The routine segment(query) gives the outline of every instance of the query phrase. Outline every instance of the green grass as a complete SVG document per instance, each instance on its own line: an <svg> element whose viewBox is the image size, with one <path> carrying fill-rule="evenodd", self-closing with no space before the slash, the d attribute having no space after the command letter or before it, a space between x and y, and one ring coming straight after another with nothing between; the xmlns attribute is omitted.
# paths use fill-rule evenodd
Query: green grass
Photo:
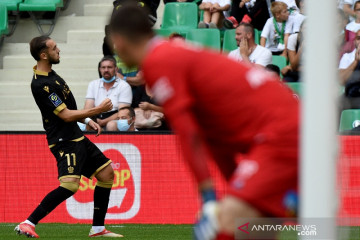
<svg viewBox="0 0 360 240"><path fill-rule="evenodd" d="M111 231L124 235L123 239L150 240L161 240L165 239L168 240L192 239L192 225L168 225L134 224L121 224L117 225L107 225L106 228ZM81 240L85 239L89 240L88 234L91 226L84 224L55 224L40 224L36 227L36 231L39 235L41 239L61 240L65 239L70 240ZM28 239L24 236L19 236L13 231L16 225L11 223L0 223L0 239L9 240L15 240Z"/></svg>

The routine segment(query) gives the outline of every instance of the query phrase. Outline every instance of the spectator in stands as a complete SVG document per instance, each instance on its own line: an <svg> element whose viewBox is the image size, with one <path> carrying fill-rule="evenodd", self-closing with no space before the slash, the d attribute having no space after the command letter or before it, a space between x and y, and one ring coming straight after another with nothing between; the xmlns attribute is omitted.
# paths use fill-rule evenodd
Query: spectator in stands
<svg viewBox="0 0 360 240"><path fill-rule="evenodd" d="M281 71L284 77L283 80L286 82L298 82L300 76L299 76L301 69L301 58L303 51L303 45L304 41L303 39L305 27L305 22L302 23L299 33L292 34L289 38L288 43L287 50L288 48L288 54L290 65Z"/></svg>
<svg viewBox="0 0 360 240"><path fill-rule="evenodd" d="M139 131L135 128L135 124L136 118L134 109L131 107L128 106L120 108L117 114L117 120L110 121L107 126L107 131Z"/></svg>
<svg viewBox="0 0 360 240"><path fill-rule="evenodd" d="M140 86L144 84L144 81L142 77L141 71L139 71L138 67L130 67L130 68L124 64L122 60L116 55L115 54L116 64L116 65L118 69L118 77L124 80L125 81L132 87L133 91L137 88L136 87Z"/></svg>
<svg viewBox="0 0 360 240"><path fill-rule="evenodd" d="M305 18L304 11L304 5L305 1L303 0L295 0L297 8L300 10L298 11L294 11L289 17L289 21L292 21L292 34L294 33L298 33L302 24L306 17Z"/></svg>
<svg viewBox="0 0 360 240"><path fill-rule="evenodd" d="M271 6L271 10L273 17L268 19L261 34L261 38L260 42L261 46L269 48L273 55L281 55L287 57L286 47L289 35L292 33L292 25L287 22L289 17L289 13L288 8L286 4L282 2L273 2Z"/></svg>
<svg viewBox="0 0 360 240"><path fill-rule="evenodd" d="M152 94L147 86L144 85L139 87L137 92L134 95L133 101L131 106L135 109L137 119L134 126L140 130L169 130L165 120L163 112L163 108L156 104L153 98L153 94Z"/></svg>
<svg viewBox="0 0 360 240"><path fill-rule="evenodd" d="M355 13L354 17L356 18L348 24L347 23L345 35L346 37L346 41L348 41L352 42L354 39L358 30L360 30L360 1L356 1L353 8Z"/></svg>
<svg viewBox="0 0 360 240"><path fill-rule="evenodd" d="M282 2L286 4L290 13L291 13L295 12L299 10L297 4L296 5L296 0L275 0L275 2Z"/></svg>
<svg viewBox="0 0 360 240"><path fill-rule="evenodd" d="M117 77L116 73L117 71L116 62L114 58L110 57L103 57L100 62L100 66L99 70L102 76L102 78L90 82L88 87L84 109L92 108L99 105L105 98L109 98L112 102L113 106L112 110L93 117L100 126L106 129L107 125L110 121L115 120L117 116L118 109L126 106L130 106L132 99L132 94L131 87L124 81Z"/></svg>
<svg viewBox="0 0 360 240"><path fill-rule="evenodd" d="M345 53L342 57L340 61L339 67L341 84L344 85L346 84L349 78L350 78L354 71L359 70L360 70L359 62L360 60L360 30L356 32L356 37L354 41L355 43L355 49L350 53Z"/></svg>
<svg viewBox="0 0 360 240"><path fill-rule="evenodd" d="M268 9L268 4L266 0L234 0L232 2L230 14L232 16L227 18L224 21L224 26L227 28L236 28L239 23L243 22L250 23L258 30L262 30L268 18L270 17Z"/></svg>
<svg viewBox="0 0 360 240"><path fill-rule="evenodd" d="M254 37L255 33L254 29L252 25L247 23L241 23L236 29L235 38L239 47L229 53L229 57L237 61L241 61L254 64L260 66L264 67L267 65L272 63L272 55L271 51L266 48L256 44Z"/></svg>
<svg viewBox="0 0 360 240"><path fill-rule="evenodd" d="M337 13L338 23L338 29L340 29L341 30L339 34L338 41L338 49L340 49L339 60L340 60L344 53L348 53L353 51L355 47L354 41L347 41L346 38L346 27L348 23L348 18L345 14L341 9L338 9Z"/></svg>
<svg viewBox="0 0 360 240"><path fill-rule="evenodd" d="M272 64L268 64L265 68L265 70L269 71L270 72L275 73L280 79L280 68L276 65Z"/></svg>
<svg viewBox="0 0 360 240"><path fill-rule="evenodd" d="M354 5L357 0L341 0L339 4L339 8L343 10L346 15L347 16L348 16L350 21L353 21L356 14L354 10Z"/></svg>
<svg viewBox="0 0 360 240"><path fill-rule="evenodd" d="M199 28L218 28L220 23L224 17L224 13L222 12L229 10L230 8L230 0L203 0L199 7L199 9L204 10L203 21L199 22L198 27Z"/></svg>

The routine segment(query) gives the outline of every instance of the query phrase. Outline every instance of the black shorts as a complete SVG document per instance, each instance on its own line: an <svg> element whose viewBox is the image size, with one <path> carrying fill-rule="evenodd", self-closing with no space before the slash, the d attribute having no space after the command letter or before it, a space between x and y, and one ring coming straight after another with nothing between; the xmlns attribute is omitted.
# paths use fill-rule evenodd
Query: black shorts
<svg viewBox="0 0 360 240"><path fill-rule="evenodd" d="M111 163L111 160L106 157L99 149L95 144L91 142L88 138L84 137L81 141L68 141L60 142L50 149L52 153L55 157L57 161L58 173L58 177L59 181L61 178L70 177L80 178L82 175L88 178L91 178L95 175L101 170Z"/></svg>

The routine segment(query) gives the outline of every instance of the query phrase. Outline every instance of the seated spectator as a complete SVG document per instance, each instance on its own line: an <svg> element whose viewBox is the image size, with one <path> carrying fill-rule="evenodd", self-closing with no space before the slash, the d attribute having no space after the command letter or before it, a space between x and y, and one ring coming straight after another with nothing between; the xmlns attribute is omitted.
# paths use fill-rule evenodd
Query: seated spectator
<svg viewBox="0 0 360 240"><path fill-rule="evenodd" d="M306 17L305 18L304 11L304 0L296 0L296 5L299 10L300 11L294 11L289 17L289 21L293 22L292 23L292 34L294 33L298 33L302 24Z"/></svg>
<svg viewBox="0 0 360 240"><path fill-rule="evenodd" d="M338 9L337 14L338 22L337 20L338 25L337 26L340 31L338 38L338 49L340 49L339 60L340 62L340 60L343 55L343 54L348 53L353 51L355 47L354 41L346 41L346 27L348 23L348 17L346 17L345 13L340 9Z"/></svg>
<svg viewBox="0 0 360 240"><path fill-rule="evenodd" d="M242 23L235 29L235 38L239 47L236 49L230 52L228 56L233 59L237 61L241 61L254 64L260 66L264 67L267 65L272 63L272 55L271 51L266 48L256 44L254 38L255 33L252 25L247 23Z"/></svg>
<svg viewBox="0 0 360 240"><path fill-rule="evenodd" d="M360 42L360 30L356 32L356 37L354 41L355 43L355 49L350 53L345 53L342 57L339 65L340 75L341 85L345 85L355 70L360 70L359 66L360 56L360 46L359 48Z"/></svg>
<svg viewBox="0 0 360 240"><path fill-rule="evenodd" d="M261 38L260 42L261 46L268 48L272 53L274 55L281 55L287 57L286 47L289 35L292 33L292 25L287 22L289 17L289 12L285 3L281 2L273 2L271 6L271 11L274 17L268 19L261 34Z"/></svg>
<svg viewBox="0 0 360 240"><path fill-rule="evenodd" d="M163 108L157 105L153 99L153 95L152 94L146 85L138 87L138 90L134 96L133 101L131 106L135 109L136 117L135 127L140 130L169 130L164 118Z"/></svg>
<svg viewBox="0 0 360 240"><path fill-rule="evenodd" d="M347 24L345 34L346 41L348 41L352 42L354 39L358 30L360 30L360 1L358 1L354 3L355 19L349 23Z"/></svg>
<svg viewBox="0 0 360 240"><path fill-rule="evenodd" d="M276 65L272 64L268 64L267 66L266 64L265 70L267 70L269 72L275 73L279 78L280 80L280 68Z"/></svg>
<svg viewBox="0 0 360 240"><path fill-rule="evenodd" d="M282 72L283 76L284 76L283 80L286 82L298 82L300 77L299 75L301 68L301 58L303 51L303 45L304 41L303 39L305 26L305 22L303 22L299 33L293 34L289 37L287 50L288 48L288 54L290 65L289 67L285 67Z"/></svg>
<svg viewBox="0 0 360 240"><path fill-rule="evenodd" d="M232 2L230 14L232 16L227 18L224 21L224 26L227 28L236 28L239 23L243 22L250 23L258 30L262 30L268 18L270 17L268 9L268 4L266 0L234 0Z"/></svg>
<svg viewBox="0 0 360 240"><path fill-rule="evenodd" d="M339 8L344 12L351 22L352 21L353 21L356 14L354 10L354 5L357 0L341 0L339 4Z"/></svg>
<svg viewBox="0 0 360 240"><path fill-rule="evenodd" d="M116 62L114 58L110 57L105 57L100 61L99 70L102 77L89 83L88 89L87 91L85 104L84 108L86 109L95 107L99 105L105 98L109 98L112 102L113 108L110 112L103 113L97 116L93 116L93 119L102 127L106 129L109 122L116 119L117 115L118 109L123 107L130 106L132 99L132 93L130 85L116 76L117 71Z"/></svg>
<svg viewBox="0 0 360 240"><path fill-rule="evenodd" d="M116 55L115 54L116 65L118 69L118 77L122 79L128 83L133 89L144 84L144 81L142 77L141 71L139 71L138 67L130 67L130 68L124 64L122 60Z"/></svg>
<svg viewBox="0 0 360 240"><path fill-rule="evenodd" d="M281 2L285 3L288 7L288 9L291 15L293 12L297 12L299 10L297 4L296 5L296 0L275 0L275 2Z"/></svg>
<svg viewBox="0 0 360 240"><path fill-rule="evenodd" d="M203 0L199 7L199 9L204 11L203 20L204 21L199 22L198 27L199 28L218 28L219 26L220 21L221 19L221 23L224 16L223 12L229 10L230 8L230 0Z"/></svg>
<svg viewBox="0 0 360 240"><path fill-rule="evenodd" d="M139 131L135 128L135 124L136 118L134 109L132 107L126 106L128 107L124 107L120 108L117 114L117 120L113 120L108 123L107 127L107 131Z"/></svg>

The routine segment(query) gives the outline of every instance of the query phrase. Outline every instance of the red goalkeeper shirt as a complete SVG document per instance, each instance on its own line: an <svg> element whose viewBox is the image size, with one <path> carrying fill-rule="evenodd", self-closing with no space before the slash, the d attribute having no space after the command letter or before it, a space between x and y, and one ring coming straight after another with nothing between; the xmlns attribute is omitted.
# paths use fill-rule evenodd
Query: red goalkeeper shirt
<svg viewBox="0 0 360 240"><path fill-rule="evenodd" d="M179 136L184 152L184 157L189 163L198 181L202 181L210 177L205 163L208 159L216 157L213 152L230 154L245 153L257 144L266 142L277 145L297 144L299 109L298 102L290 90L271 74L261 69L233 61L225 56L218 53L190 46L184 43L174 42L167 42L154 38L149 45L148 54L142 65L145 80L150 86L157 102L163 106L165 115L173 129Z"/></svg>

